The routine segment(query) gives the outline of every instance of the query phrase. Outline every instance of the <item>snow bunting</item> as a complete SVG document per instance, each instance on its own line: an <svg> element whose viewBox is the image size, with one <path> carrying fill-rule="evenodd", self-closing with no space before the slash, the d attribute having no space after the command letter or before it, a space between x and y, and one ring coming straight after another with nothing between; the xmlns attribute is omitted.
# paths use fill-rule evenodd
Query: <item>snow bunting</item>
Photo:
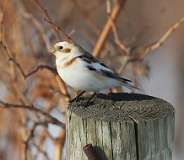
<svg viewBox="0 0 184 160"><path fill-rule="evenodd" d="M135 88L131 83L131 81L120 76L108 67L103 63L102 63L85 50L79 46L73 43L72 43L64 41L63 42L59 42L55 44L51 52L56 56L56 65L57 71L59 75L64 81L67 84L73 88L77 90L98 92L104 89L108 89L114 87L120 86L124 86L130 88L130 89Z"/></svg>

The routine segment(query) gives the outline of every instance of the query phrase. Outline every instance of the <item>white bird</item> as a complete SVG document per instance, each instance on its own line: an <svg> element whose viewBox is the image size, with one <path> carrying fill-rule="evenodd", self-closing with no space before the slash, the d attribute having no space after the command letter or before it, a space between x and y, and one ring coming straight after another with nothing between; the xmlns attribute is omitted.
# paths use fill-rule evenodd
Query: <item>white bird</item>
<svg viewBox="0 0 184 160"><path fill-rule="evenodd" d="M103 63L102 63L85 50L76 44L65 41L61 42L59 42L55 44L51 52L56 56L56 65L57 71L59 75L64 81L67 84L76 90L83 91L89 91L98 92L102 90L112 88L112 87L123 86L127 87L131 89L136 87L131 84L131 81L120 76L108 67Z"/></svg>

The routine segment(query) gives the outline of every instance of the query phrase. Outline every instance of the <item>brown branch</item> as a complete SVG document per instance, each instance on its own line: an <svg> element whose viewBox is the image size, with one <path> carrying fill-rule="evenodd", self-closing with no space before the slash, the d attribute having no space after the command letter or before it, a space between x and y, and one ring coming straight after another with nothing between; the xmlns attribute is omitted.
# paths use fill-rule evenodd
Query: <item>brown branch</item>
<svg viewBox="0 0 184 160"><path fill-rule="evenodd" d="M14 58L10 58L9 60L13 62L16 66L22 75L25 79L31 76L41 70L46 69L50 71L54 74L58 74L57 73L56 69L51 67L47 65L40 65L34 68L33 70L26 74L23 70L19 63L18 64Z"/></svg>
<svg viewBox="0 0 184 160"><path fill-rule="evenodd" d="M42 115L49 119L50 119L50 123L54 123L53 124L61 126L64 130L65 128L65 124L59 120L48 113L41 110L37 108L33 105L29 106L30 105L15 104L8 103L6 102L0 101L0 104L3 106L0 106L0 108L7 109L15 108L16 109L23 109L31 111Z"/></svg>
<svg viewBox="0 0 184 160"><path fill-rule="evenodd" d="M27 74L26 75L25 74L26 78L32 75L33 74L34 74L40 70L46 69L50 71L54 74L58 74L57 73L56 69L51 67L47 65L40 65L38 66Z"/></svg>
<svg viewBox="0 0 184 160"><path fill-rule="evenodd" d="M4 25L3 24L4 12L0 12L0 41L2 41L3 37L3 27Z"/></svg>
<svg viewBox="0 0 184 160"><path fill-rule="evenodd" d="M154 50L155 50L161 47L172 34L173 33L184 23L184 17L183 17L173 25L170 27L169 28L165 33L157 42L147 45L143 47L138 47L135 49L131 51L130 55L127 59L123 66L121 67L120 72L121 72L126 68L128 64L135 62L142 62L145 56Z"/></svg>
<svg viewBox="0 0 184 160"><path fill-rule="evenodd" d="M127 48L122 40L120 40L117 30L117 28L113 20L111 19L112 30L114 38L115 43L116 43L123 52L127 55L129 55L129 49Z"/></svg>
<svg viewBox="0 0 184 160"><path fill-rule="evenodd" d="M50 123L53 123L50 121L41 121L39 122L35 122L33 126L30 131L30 133L26 141L27 142L28 140L28 142L34 137L34 133L37 128L37 127L42 126L47 126L49 122Z"/></svg>
<svg viewBox="0 0 184 160"><path fill-rule="evenodd" d="M68 41L73 43L73 41L71 37L67 35L63 29L59 26L54 23L52 19L49 15L47 10L43 7L39 1L40 0L33 0L40 9L42 12L44 16L44 20L49 24L50 24L51 27L52 25L52 29L56 32L59 37L60 34L58 33L62 33L65 39ZM57 74L56 74L56 78L57 80L62 93L66 96L70 98L70 96L68 92L67 88L65 84L61 78L58 78ZM45 66L41 66L37 68L33 71L31 72L26 76L29 76L41 69L47 68L48 69L54 73L57 73L56 71L51 68L47 66L47 67Z"/></svg>
<svg viewBox="0 0 184 160"><path fill-rule="evenodd" d="M93 54L98 57L100 54L101 50L102 50L106 39L108 35L112 28L112 22L111 24L112 19L114 21L116 21L117 18L121 10L121 9L124 5L126 1L127 0L119 0L115 5L112 10L112 12L109 18L103 28L99 37L93 50Z"/></svg>
<svg viewBox="0 0 184 160"><path fill-rule="evenodd" d="M10 52L8 47L7 49L7 47L3 41L0 41L0 44L2 48L6 51L6 54L8 57L9 58L13 57L11 52Z"/></svg>
<svg viewBox="0 0 184 160"><path fill-rule="evenodd" d="M67 86L66 86L64 81L60 78L58 74L55 76L58 83L59 88L60 90L63 95L70 99L71 97L67 89Z"/></svg>
<svg viewBox="0 0 184 160"><path fill-rule="evenodd" d="M171 35L171 34L177 30L184 22L184 17L183 17L173 25L170 27L169 28L166 32L157 42L150 45L147 45L145 48L145 52L144 50L143 56L144 56L150 52L162 46L165 42Z"/></svg>
<svg viewBox="0 0 184 160"><path fill-rule="evenodd" d="M47 152L43 150L40 146L35 143L33 143L33 144L39 152L43 154L46 159L47 160L49 160L49 157ZM32 159L37 159L37 157L36 157ZM37 154L37 156L38 156L38 155Z"/></svg>
<svg viewBox="0 0 184 160"><path fill-rule="evenodd" d="M61 132L59 136L60 137L55 138L54 142L55 148L54 156L54 160L61 160L62 156L63 149L65 142L66 137L66 133L62 131Z"/></svg>
<svg viewBox="0 0 184 160"><path fill-rule="evenodd" d="M5 13L7 9L8 0L4 0L1 7L0 23L0 41L2 41L5 37L4 38L5 34L4 32L5 28L4 25Z"/></svg>
<svg viewBox="0 0 184 160"><path fill-rule="evenodd" d="M40 9L42 12L44 16L44 20L49 24L51 25L58 35L59 36L60 35L59 32L61 32L65 39L71 42L73 42L72 38L66 34L64 30L60 27L55 24L52 19L49 15L48 12L42 5L39 1L40 0L33 0Z"/></svg>
<svg viewBox="0 0 184 160"><path fill-rule="evenodd" d="M122 73L126 68L130 62L133 62L131 58L128 56L127 56L124 62L120 68L118 69L118 73Z"/></svg>
<svg viewBox="0 0 184 160"><path fill-rule="evenodd" d="M97 158L93 147L92 144L87 144L87 145L83 147L83 150L86 155L88 159L89 160L97 160Z"/></svg>
<svg viewBox="0 0 184 160"><path fill-rule="evenodd" d="M62 94L67 97L70 98L70 95L64 82L58 75L56 69L51 67L47 65L40 65L38 66L34 69L28 73L26 74L23 70L19 63L18 64L14 58L10 58L10 60L14 63L21 73L22 75L25 79L31 76L41 70L46 69L52 72L55 76L58 83L58 85Z"/></svg>
<svg viewBox="0 0 184 160"><path fill-rule="evenodd" d="M63 33L63 29L59 26L57 25L52 21L50 19L44 18L45 21L52 26L52 27L58 34L60 32L64 34L65 39L70 42L73 43L73 41L71 37L69 36L64 32Z"/></svg>
<svg viewBox="0 0 184 160"><path fill-rule="evenodd" d="M90 12L89 11L85 11L80 5L80 3L76 0L72 0L72 1L74 5L77 9L79 12L79 13L85 21L85 23L86 21L88 25L92 27L90 28L95 32L93 33L99 34L100 32L100 31L93 20L92 19L89 14Z"/></svg>
<svg viewBox="0 0 184 160"><path fill-rule="evenodd" d="M13 62L16 66L20 72L21 74L24 78L25 79L31 76L41 70L46 69L50 71L54 74L58 83L61 93L65 96L69 98L70 98L70 96L68 92L67 88L64 82L58 75L56 69L51 67L47 65L40 65L38 66L34 69L28 73L26 74L19 63L18 64L14 58L10 58L9 60Z"/></svg>
<svg viewBox="0 0 184 160"><path fill-rule="evenodd" d="M37 129L38 126L42 126L49 125L47 124L51 122L49 121L43 121L39 122L35 122L32 128L31 128L29 136L27 138L24 143L25 145L25 160L29 159L28 158L27 154L29 146L30 141L34 138L34 134L36 129Z"/></svg>
<svg viewBox="0 0 184 160"><path fill-rule="evenodd" d="M46 69L50 71L54 74L58 74L57 73L56 69L53 68L47 65L40 65L38 66L34 69L28 73L26 74L21 66L15 59L14 57L13 59L11 52L10 52L8 47L2 42L1 43L1 44L6 52L10 62L11 61L12 61L20 72L25 79L34 74L40 70Z"/></svg>
<svg viewBox="0 0 184 160"><path fill-rule="evenodd" d="M43 152L40 150L44 150L42 149L44 146L44 141L45 143L46 139L49 139L53 141L54 141L54 136L53 138L50 132L49 134L48 128L46 128L48 129L44 128L44 132L43 130L40 135L38 136L40 137L36 137L36 143L35 142L31 144L34 144L32 145L36 144L37 146L36 149L37 147L37 152L36 150L34 157L33 155L33 159L37 159L37 158L39 154L39 152Z"/></svg>
<svg viewBox="0 0 184 160"><path fill-rule="evenodd" d="M31 76L41 70L46 69L50 71L56 76L56 80L58 81L58 85L59 85L61 92L63 95L68 97L69 99L70 97L70 96L66 86L62 79L59 77L58 76L56 69L51 67L47 65L40 65L33 69L33 70L26 74L21 66L15 59L16 58L12 58L12 56L10 55L12 55L8 48L5 44L1 42L1 44L5 50L10 61L12 61L20 72L21 74L24 78L25 79Z"/></svg>
<svg viewBox="0 0 184 160"><path fill-rule="evenodd" d="M38 31L38 33L39 33L47 48L48 49L51 47L49 39L45 33L44 28L42 26L41 22L38 21L32 14L27 11L23 5L22 3L22 9L20 10L22 13L21 15L26 19L28 19L35 27Z"/></svg>

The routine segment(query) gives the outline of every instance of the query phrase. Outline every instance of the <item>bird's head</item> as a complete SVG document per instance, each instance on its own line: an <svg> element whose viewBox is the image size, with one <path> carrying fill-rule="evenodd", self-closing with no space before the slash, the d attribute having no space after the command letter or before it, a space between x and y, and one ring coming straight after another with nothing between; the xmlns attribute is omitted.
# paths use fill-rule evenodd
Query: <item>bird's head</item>
<svg viewBox="0 0 184 160"><path fill-rule="evenodd" d="M53 48L49 49L51 50L49 51L57 57L67 57L77 53L78 52L78 48L75 44L65 41L61 42L57 42L53 47Z"/></svg>

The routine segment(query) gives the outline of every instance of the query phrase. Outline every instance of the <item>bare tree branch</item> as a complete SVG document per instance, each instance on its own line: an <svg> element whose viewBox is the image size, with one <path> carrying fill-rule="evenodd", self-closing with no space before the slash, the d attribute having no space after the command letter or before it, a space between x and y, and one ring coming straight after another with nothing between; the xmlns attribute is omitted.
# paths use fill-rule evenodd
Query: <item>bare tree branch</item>
<svg viewBox="0 0 184 160"><path fill-rule="evenodd" d="M49 15L47 10L43 7L39 1L40 0L32 0L35 2L42 12L44 16L44 19L47 20L45 21L49 23L58 34L59 37L59 35L58 31L60 31L63 35L66 40L73 42L72 38L66 34L64 30L60 27L55 24Z"/></svg>
<svg viewBox="0 0 184 160"><path fill-rule="evenodd" d="M44 148L42 148L38 145L35 143L32 144L37 148L37 149L39 152L43 154L46 159L47 160L49 160L49 157L47 152L42 149ZM39 155L37 154L35 158L32 159L38 159L36 157Z"/></svg>
<svg viewBox="0 0 184 160"><path fill-rule="evenodd" d="M119 71L121 72L126 68L128 64L135 62L142 62L145 56L154 50L155 50L161 47L172 34L172 33L176 32L179 27L184 23L184 17L183 17L173 25L169 27L169 28L157 42L141 47L137 47L137 48L131 51L130 52L130 53L127 59L126 60L125 64L121 67Z"/></svg>
<svg viewBox="0 0 184 160"><path fill-rule="evenodd" d="M119 47L125 54L125 55L129 55L129 49L127 48L122 40L120 40L117 30L116 26L113 20L111 18L112 31L114 36L114 40L115 42Z"/></svg>
<svg viewBox="0 0 184 160"><path fill-rule="evenodd" d="M20 71L22 75L25 79L31 76L40 70L46 69L50 71L55 74L57 74L57 73L56 69L51 67L47 65L40 65L38 66L34 69L28 73L26 74L23 70L19 63L18 64L14 58L10 58L9 60L13 62L19 70Z"/></svg>
<svg viewBox="0 0 184 160"><path fill-rule="evenodd" d="M150 52L162 46L165 42L172 34L174 32L184 23L184 17L183 17L173 25L170 27L169 28L163 36L156 42L150 45L147 45L145 48L145 52L144 50L143 56L144 56Z"/></svg>
<svg viewBox="0 0 184 160"><path fill-rule="evenodd" d="M25 141L24 143L25 145L25 160L29 159L28 158L27 154L29 150L29 145L30 141L34 138L35 130L38 128L36 127L43 126L49 125L47 124L51 122L49 121L42 121L40 122L35 122L33 126L30 131L29 135ZM44 154L47 158L48 156L46 152L45 151Z"/></svg>
<svg viewBox="0 0 184 160"><path fill-rule="evenodd" d="M59 77L58 76L56 69L51 67L47 65L40 65L34 68L33 70L26 74L21 66L11 55L12 55L7 46L2 42L1 43L1 44L5 50L10 61L12 61L17 68L20 72L21 74L24 78L25 79L31 76L41 70L46 69L50 71L56 76L56 80L58 81L58 84L60 88L62 94L67 97L70 98L70 95L65 84L63 80Z"/></svg>
<svg viewBox="0 0 184 160"><path fill-rule="evenodd" d="M0 100L0 104L3 106L0 106L0 108L7 109L15 108L20 109L25 109L33 112L38 113L44 116L49 119L50 119L50 123L51 123L61 126L64 130L65 128L65 124L59 120L48 113L43 111L42 110L37 108L33 105L32 106L19 104L13 104L1 101Z"/></svg>
<svg viewBox="0 0 184 160"><path fill-rule="evenodd" d="M99 36L95 46L93 50L93 54L98 57L99 57L101 51L104 45L105 41L106 40L108 35L112 28L112 21L111 23L112 19L114 22L117 18L120 12L126 1L127 0L118 0L118 1L115 5L112 10L112 12L109 18L103 28L101 32L100 36Z"/></svg>

